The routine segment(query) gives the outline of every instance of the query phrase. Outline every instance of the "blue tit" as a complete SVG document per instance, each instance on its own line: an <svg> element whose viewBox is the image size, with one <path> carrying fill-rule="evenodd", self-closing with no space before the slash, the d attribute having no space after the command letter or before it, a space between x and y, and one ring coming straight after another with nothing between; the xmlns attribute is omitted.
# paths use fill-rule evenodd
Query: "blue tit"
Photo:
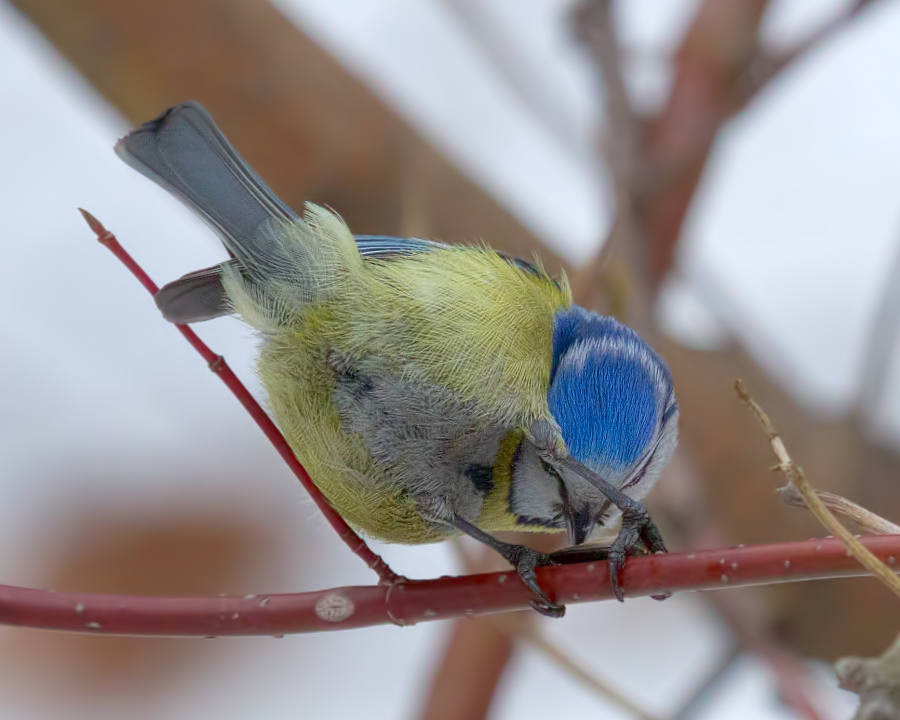
<svg viewBox="0 0 900 720"><path fill-rule="evenodd" d="M356 529L386 542L431 543L462 532L484 542L506 558L537 596L532 606L546 615L559 616L565 612L537 584L534 567L553 562L548 555L494 538L495 531L567 532L571 544L583 543L594 528L622 519L622 527L609 552L613 590L622 599L617 577L629 547L642 542L651 552L666 550L657 530L640 502L656 481L677 443L678 409L667 364L635 332L613 320L574 306L566 280L553 280L542 267L480 246L451 245L428 240L352 234L338 216L309 202L302 217L285 205L245 163L199 104L187 101L118 141L116 154L196 211L219 235L231 257L219 265L184 276L162 288L155 299L166 320L186 324L235 313L258 332L261 343L256 367L268 395L269 407L294 452L333 507Z"/></svg>

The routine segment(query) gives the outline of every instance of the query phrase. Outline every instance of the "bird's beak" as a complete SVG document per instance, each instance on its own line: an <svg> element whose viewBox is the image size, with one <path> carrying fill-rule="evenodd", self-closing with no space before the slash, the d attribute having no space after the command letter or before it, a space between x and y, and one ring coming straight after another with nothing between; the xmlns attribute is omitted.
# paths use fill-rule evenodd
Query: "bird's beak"
<svg viewBox="0 0 900 720"><path fill-rule="evenodd" d="M560 477L561 494L564 502L564 516L569 546L581 545L586 539L593 527L594 521L588 505L574 505L564 483Z"/></svg>
<svg viewBox="0 0 900 720"><path fill-rule="evenodd" d="M573 546L583 544L593 529L595 523L591 513L588 507L584 507L579 510L573 510L566 513L566 527L569 543Z"/></svg>
<svg viewBox="0 0 900 720"><path fill-rule="evenodd" d="M585 536L579 529L573 516L567 513L565 517L567 536L569 546L575 546L584 542Z"/></svg>

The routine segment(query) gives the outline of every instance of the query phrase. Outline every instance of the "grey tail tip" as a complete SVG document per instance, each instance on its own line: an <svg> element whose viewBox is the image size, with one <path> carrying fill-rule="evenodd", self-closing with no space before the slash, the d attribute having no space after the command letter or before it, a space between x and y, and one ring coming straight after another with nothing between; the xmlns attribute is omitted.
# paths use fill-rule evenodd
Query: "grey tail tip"
<svg viewBox="0 0 900 720"><path fill-rule="evenodd" d="M162 112L159 116L149 121L145 122L139 127L132 130L116 142L115 147L116 151L131 135L146 133L156 134L159 128L163 126L170 115L176 110L182 106L188 104L196 104L196 101L186 101L171 107Z"/></svg>

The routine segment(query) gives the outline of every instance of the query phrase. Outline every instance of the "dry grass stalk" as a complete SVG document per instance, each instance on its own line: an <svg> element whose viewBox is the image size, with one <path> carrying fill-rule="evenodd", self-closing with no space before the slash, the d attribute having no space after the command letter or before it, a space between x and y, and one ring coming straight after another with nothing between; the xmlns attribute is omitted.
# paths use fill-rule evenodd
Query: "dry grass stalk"
<svg viewBox="0 0 900 720"><path fill-rule="evenodd" d="M864 546L853 534L848 531L828 508L806 479L801 469L795 465L769 417L745 390L739 379L735 383L735 389L740 399L747 405L762 427L779 462L777 469L783 473L788 482L788 487L793 486L814 515L830 533L840 540L851 554L868 570L900 597L900 579L891 569Z"/></svg>

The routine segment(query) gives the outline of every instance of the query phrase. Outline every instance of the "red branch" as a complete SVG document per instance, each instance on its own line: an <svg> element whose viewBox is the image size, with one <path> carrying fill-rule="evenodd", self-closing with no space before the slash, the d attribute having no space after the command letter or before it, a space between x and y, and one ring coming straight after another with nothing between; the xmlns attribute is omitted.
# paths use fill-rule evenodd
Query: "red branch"
<svg viewBox="0 0 900 720"><path fill-rule="evenodd" d="M388 624L413 625L420 622L527 609L534 595L512 571L419 581L405 580L390 586L346 587L299 594L250 595L243 597L159 597L69 593L0 586L0 624L102 634L211 637L220 636L257 636L345 629ZM865 571L838 540L828 539L630 558L622 572L622 584L628 597L648 596L666 592L706 590L795 581L866 575ZM565 604L612 599L607 562L538 568L538 580L554 601ZM882 560L892 565L900 555L900 535L866 538L862 542Z"/></svg>
<svg viewBox="0 0 900 720"><path fill-rule="evenodd" d="M391 584L402 580L377 554L372 551L331 506L296 457L277 427L230 368L223 357L214 353L187 325L174 325L207 363L209 367L226 385L258 425L309 494L328 522L352 551L377 573L382 583ZM87 223L98 237L99 242L109 249L135 277L151 295L155 296L159 288L141 267L120 244L112 233L87 211L79 209Z"/></svg>
<svg viewBox="0 0 900 720"><path fill-rule="evenodd" d="M305 471L274 424L226 364L188 326L176 326L252 416L346 544L380 575L381 585L339 588L311 593L212 597L159 597L69 593L0 586L0 624L102 634L172 636L238 636L271 635L364 627L384 624L411 625L422 621L466 617L527 608L533 596L514 573L496 573L413 581L397 576L353 531L331 507ZM626 595L634 597L678 591L709 589L866 574L837 539L630 558L620 577ZM610 599L611 593L607 563L601 561L538 569L539 581L557 603L571 603ZM103 245L110 249L152 295L159 289L103 225L83 209L84 217ZM865 544L883 560L892 565L900 554L900 535L866 539Z"/></svg>

